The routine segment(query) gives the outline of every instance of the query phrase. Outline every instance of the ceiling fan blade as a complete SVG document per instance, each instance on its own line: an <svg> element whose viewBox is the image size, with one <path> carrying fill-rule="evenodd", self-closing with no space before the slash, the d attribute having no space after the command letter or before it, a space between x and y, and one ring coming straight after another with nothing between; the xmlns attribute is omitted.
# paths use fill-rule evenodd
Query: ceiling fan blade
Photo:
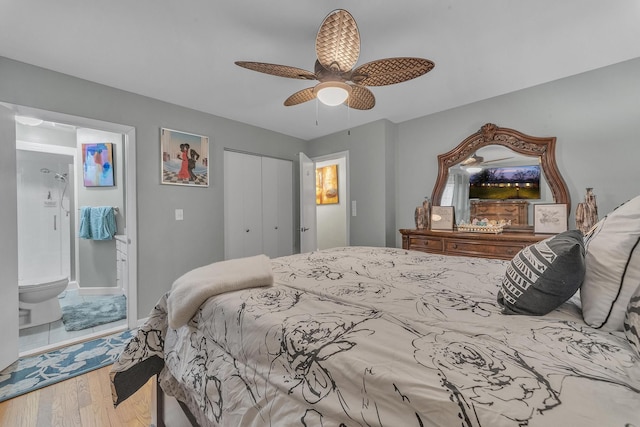
<svg viewBox="0 0 640 427"><path fill-rule="evenodd" d="M407 57L399 57L373 61L360 66L353 71L351 79L356 84L368 86L381 86L394 84L413 79L425 74L434 68L435 64L431 61L426 59Z"/></svg>
<svg viewBox="0 0 640 427"><path fill-rule="evenodd" d="M474 153L471 157L468 158L461 162L461 166L470 166L479 164L483 163L484 158Z"/></svg>
<svg viewBox="0 0 640 427"><path fill-rule="evenodd" d="M307 88L299 91L295 93L285 100L284 105L287 106L291 106L296 105L315 99L314 89L312 86L311 88Z"/></svg>
<svg viewBox="0 0 640 427"><path fill-rule="evenodd" d="M501 158L489 160L482 162L483 164L487 164L504 160L512 159L514 157L504 157L502 158Z"/></svg>
<svg viewBox="0 0 640 427"><path fill-rule="evenodd" d="M241 67L260 72L272 75L289 78L309 80L316 80L316 75L303 69L289 66L275 64L256 62L240 61L236 61L235 64Z"/></svg>
<svg viewBox="0 0 640 427"><path fill-rule="evenodd" d="M346 72L352 69L358 59L360 51L360 37L356 22L352 15L344 9L337 9L330 13L325 19L321 25L316 38L316 52L318 60L325 69L340 72Z"/></svg>
<svg viewBox="0 0 640 427"><path fill-rule="evenodd" d="M362 86L355 85L351 85L352 91L347 100L346 103L350 108L361 110L367 110L372 109L375 105L375 97L372 92L368 89Z"/></svg>

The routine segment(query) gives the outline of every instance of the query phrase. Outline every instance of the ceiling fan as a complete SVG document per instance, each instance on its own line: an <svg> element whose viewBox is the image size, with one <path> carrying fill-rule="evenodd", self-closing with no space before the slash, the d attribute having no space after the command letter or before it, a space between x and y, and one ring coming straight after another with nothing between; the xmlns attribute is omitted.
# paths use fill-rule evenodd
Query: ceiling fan
<svg viewBox="0 0 640 427"><path fill-rule="evenodd" d="M474 152L474 154L461 162L460 165L463 167L469 167L473 166L475 167L504 160L510 159L514 157L506 157L489 160L485 161L484 157L476 155L478 154Z"/></svg>
<svg viewBox="0 0 640 427"><path fill-rule="evenodd" d="M375 96L366 86L379 86L395 84L419 77L433 69L434 63L426 59L409 57L390 58L373 61L354 68L360 54L360 35L354 18L347 10L336 9L325 18L318 31L315 45L317 58L313 72L290 66L258 62L236 61L236 65L252 70L277 76L298 79L320 81L315 86L298 91L285 100L284 106L293 106L317 98L326 105L339 105L345 103L351 108L365 110L373 108L375 104Z"/></svg>

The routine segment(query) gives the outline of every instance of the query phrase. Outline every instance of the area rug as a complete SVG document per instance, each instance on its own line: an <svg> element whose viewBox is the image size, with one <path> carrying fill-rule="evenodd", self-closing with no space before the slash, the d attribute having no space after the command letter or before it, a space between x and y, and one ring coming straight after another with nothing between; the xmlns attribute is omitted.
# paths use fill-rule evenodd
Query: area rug
<svg viewBox="0 0 640 427"><path fill-rule="evenodd" d="M117 321L126 318L126 297L123 295L113 295L111 296L101 296L85 297L87 301L69 305L65 305L61 304L62 314L62 320L66 331L76 331L90 328L100 325Z"/></svg>
<svg viewBox="0 0 640 427"><path fill-rule="evenodd" d="M52 384L78 376L113 363L119 355L127 341L134 335L135 331L127 330L126 331L39 355L20 359L8 367L0 373L0 402L16 397Z"/></svg>

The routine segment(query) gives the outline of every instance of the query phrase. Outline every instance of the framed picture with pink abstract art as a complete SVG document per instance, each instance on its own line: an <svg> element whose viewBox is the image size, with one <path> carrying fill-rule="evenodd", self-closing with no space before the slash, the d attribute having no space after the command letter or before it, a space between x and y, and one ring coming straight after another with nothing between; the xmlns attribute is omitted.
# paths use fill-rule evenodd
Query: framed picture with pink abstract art
<svg viewBox="0 0 640 427"><path fill-rule="evenodd" d="M161 128L161 151L162 155L161 164L161 184L174 185L181 185L203 187L209 187L209 167L208 163L209 149L209 137L173 130L165 128Z"/></svg>
<svg viewBox="0 0 640 427"><path fill-rule="evenodd" d="M90 143L82 144L83 183L85 187L110 187L115 185L114 174L114 166L113 143L103 142L105 143Z"/></svg>

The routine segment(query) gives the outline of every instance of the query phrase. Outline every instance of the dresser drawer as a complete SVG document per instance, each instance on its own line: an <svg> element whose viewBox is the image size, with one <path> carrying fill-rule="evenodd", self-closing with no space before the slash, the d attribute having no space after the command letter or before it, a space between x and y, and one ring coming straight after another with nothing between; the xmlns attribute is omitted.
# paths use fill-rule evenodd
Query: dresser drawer
<svg viewBox="0 0 640 427"><path fill-rule="evenodd" d="M470 204L470 215L472 219L475 218L481 219L486 218L490 220L499 220L511 221L511 225L522 225L527 224L527 212L528 201L472 201Z"/></svg>
<svg viewBox="0 0 640 427"><path fill-rule="evenodd" d="M411 236L409 239L409 249L413 250L432 251L443 252L443 240L439 238L433 238L425 236Z"/></svg>
<svg viewBox="0 0 640 427"><path fill-rule="evenodd" d="M479 256L493 258L505 259L509 260L513 258L525 245L517 243L480 241L458 240L445 240L445 252L452 255Z"/></svg>
<svg viewBox="0 0 640 427"><path fill-rule="evenodd" d="M520 250L529 245L548 237L548 235L540 235L524 232L505 232L497 234L481 233L469 233L453 231L441 231L421 230L401 229L403 248L430 253L435 253L447 255L467 256L511 260Z"/></svg>

